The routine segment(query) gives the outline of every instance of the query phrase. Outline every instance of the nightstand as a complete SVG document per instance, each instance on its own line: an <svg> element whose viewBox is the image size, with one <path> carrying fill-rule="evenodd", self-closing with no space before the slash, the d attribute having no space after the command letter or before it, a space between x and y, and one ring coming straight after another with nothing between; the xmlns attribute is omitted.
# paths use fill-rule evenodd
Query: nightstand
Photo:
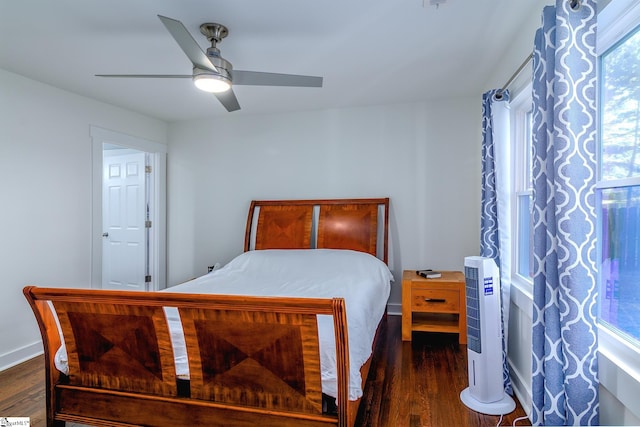
<svg viewBox="0 0 640 427"><path fill-rule="evenodd" d="M459 344L467 344L465 280L463 272L457 271L441 271L442 277L427 279L417 275L415 270L405 270L403 274L402 287L402 341L411 341L413 331L459 333Z"/></svg>

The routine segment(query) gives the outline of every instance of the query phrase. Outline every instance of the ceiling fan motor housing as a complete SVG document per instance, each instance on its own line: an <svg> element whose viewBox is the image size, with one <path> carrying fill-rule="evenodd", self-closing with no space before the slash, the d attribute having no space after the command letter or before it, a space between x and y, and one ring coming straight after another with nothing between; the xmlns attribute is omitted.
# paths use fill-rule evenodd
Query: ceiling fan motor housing
<svg viewBox="0 0 640 427"><path fill-rule="evenodd" d="M214 66L218 69L223 69L229 73L233 70L232 64L220 56L220 52L218 48L212 47L207 49L206 54L207 57Z"/></svg>
<svg viewBox="0 0 640 427"><path fill-rule="evenodd" d="M232 83L232 64L227 61L223 58L219 56L219 50L216 48L208 48L206 54L209 60L215 67L218 72L211 69L206 69L200 68L196 66L193 67L193 76L202 75L211 75L220 76Z"/></svg>

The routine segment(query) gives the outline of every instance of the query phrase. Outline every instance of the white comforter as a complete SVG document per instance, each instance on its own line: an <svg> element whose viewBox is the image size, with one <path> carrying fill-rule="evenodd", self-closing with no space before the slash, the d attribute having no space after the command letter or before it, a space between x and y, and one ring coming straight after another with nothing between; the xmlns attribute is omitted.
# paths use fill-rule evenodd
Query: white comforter
<svg viewBox="0 0 640 427"><path fill-rule="evenodd" d="M386 264L370 254L347 250L316 249L312 250L259 250L243 253L222 268L180 285L169 288L168 292L322 298L341 297L345 299L348 325L350 368L350 400L355 400L362 396L362 381L359 369L371 355L373 341L378 324L384 313L393 278ZM324 393L337 398L337 378L333 323L330 316L319 316L318 320L321 355L322 388ZM176 358L177 375L188 375L188 363L177 310L167 310Z"/></svg>
<svg viewBox="0 0 640 427"><path fill-rule="evenodd" d="M185 283L166 289L167 292L320 298L341 297L345 299L348 327L350 370L350 385L349 400L356 400L362 396L362 379L359 370L371 355L373 341L377 327L384 313L393 277L386 264L375 257L361 252L345 250L317 249L313 250L259 250L243 253L220 269ZM337 374L333 323L330 316L319 316L318 320L323 393L337 398ZM189 378L189 369L182 328L176 308L165 308L173 343L177 376ZM68 367L66 350L63 344L56 354L55 365L61 371L68 374Z"/></svg>

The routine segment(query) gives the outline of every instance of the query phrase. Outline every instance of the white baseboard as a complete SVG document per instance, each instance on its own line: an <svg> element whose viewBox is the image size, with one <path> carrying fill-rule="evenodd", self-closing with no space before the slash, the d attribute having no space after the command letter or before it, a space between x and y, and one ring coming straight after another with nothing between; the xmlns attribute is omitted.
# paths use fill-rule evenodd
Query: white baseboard
<svg viewBox="0 0 640 427"><path fill-rule="evenodd" d="M21 363L39 355L43 353L43 347L41 342L38 341L18 349L0 355L0 371L3 371Z"/></svg>
<svg viewBox="0 0 640 427"><path fill-rule="evenodd" d="M387 314L390 315L402 315L402 304L400 303L388 303L387 306Z"/></svg>
<svg viewBox="0 0 640 427"><path fill-rule="evenodd" d="M508 361L510 376L511 381L513 390L521 405L526 414L530 417L531 416L532 396L532 392L530 388L526 384L522 375L514 366L510 361Z"/></svg>

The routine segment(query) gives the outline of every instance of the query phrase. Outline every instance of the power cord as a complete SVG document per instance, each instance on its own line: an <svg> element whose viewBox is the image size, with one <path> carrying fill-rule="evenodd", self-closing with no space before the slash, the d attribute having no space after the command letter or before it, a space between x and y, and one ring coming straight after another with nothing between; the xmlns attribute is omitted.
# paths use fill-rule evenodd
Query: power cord
<svg viewBox="0 0 640 427"><path fill-rule="evenodd" d="M514 426L515 427L517 422L520 421L527 419L528 421L528 416L523 416L518 418L517 418L513 421L512 426Z"/></svg>
<svg viewBox="0 0 640 427"><path fill-rule="evenodd" d="M513 424L512 422L512 427L515 427L517 422L520 421L524 421L522 420L528 419L528 416L524 416L514 419ZM502 413L498 422L496 425L496 427L500 427L503 420L504 415Z"/></svg>

